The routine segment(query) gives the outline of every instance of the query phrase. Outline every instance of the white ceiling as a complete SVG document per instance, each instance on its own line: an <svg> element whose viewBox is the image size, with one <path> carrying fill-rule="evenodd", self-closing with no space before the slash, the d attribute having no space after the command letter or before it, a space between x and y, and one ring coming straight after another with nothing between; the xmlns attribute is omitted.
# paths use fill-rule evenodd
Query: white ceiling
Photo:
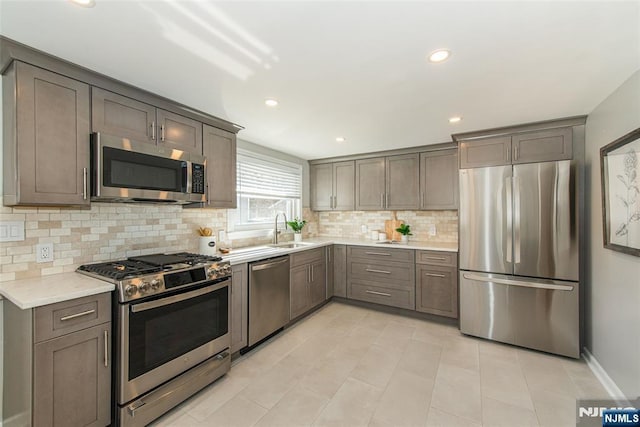
<svg viewBox="0 0 640 427"><path fill-rule="evenodd" d="M65 0L29 1L0 0L0 33L12 39L246 127L239 136L243 139L308 159L374 151L450 141L451 133L578 115L587 114L640 67L640 2L629 2L511 2L287 1L231 2L158 0L154 1L96 0L95 8L81 8ZM450 60L442 64L430 64L426 59L427 53L444 46L454 52ZM272 96L281 102L277 109L264 106L264 99ZM463 121L453 126L447 122L452 115L463 115ZM334 142L338 135L347 137L346 143Z"/></svg>

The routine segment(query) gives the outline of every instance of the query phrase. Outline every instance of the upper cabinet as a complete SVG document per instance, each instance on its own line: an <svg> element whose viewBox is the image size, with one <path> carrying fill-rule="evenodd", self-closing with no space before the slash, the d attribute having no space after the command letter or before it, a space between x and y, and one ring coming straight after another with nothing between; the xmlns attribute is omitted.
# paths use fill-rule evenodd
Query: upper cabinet
<svg viewBox="0 0 640 427"><path fill-rule="evenodd" d="M511 135L496 136L466 140L461 139L459 143L460 161L460 168L469 168L551 161L572 159L573 154L572 145L572 127L563 127L530 132L515 133Z"/></svg>
<svg viewBox="0 0 640 427"><path fill-rule="evenodd" d="M219 208L236 208L237 204L236 179L236 135L204 124L203 149L203 154L207 159L207 206Z"/></svg>
<svg viewBox="0 0 640 427"><path fill-rule="evenodd" d="M421 190L420 205L420 209L425 210L433 210L458 209L458 160L457 149L444 150L420 153L420 186Z"/></svg>
<svg viewBox="0 0 640 427"><path fill-rule="evenodd" d="M418 153L411 154L356 160L356 210L374 210L419 209L419 157Z"/></svg>
<svg viewBox="0 0 640 427"><path fill-rule="evenodd" d="M84 206L89 204L88 184L90 116L89 97L89 85L18 61L14 61L3 77L3 99L4 201L4 205L55 205Z"/></svg>
<svg viewBox="0 0 640 427"><path fill-rule="evenodd" d="M343 162L310 165L311 196L311 208L317 211L340 210L354 210L355 204L355 161L345 161Z"/></svg>
<svg viewBox="0 0 640 427"><path fill-rule="evenodd" d="M203 147L202 139L203 135L202 123L130 98L95 87L92 87L92 131L97 132L102 132L122 137L164 146L181 150L201 154Z"/></svg>

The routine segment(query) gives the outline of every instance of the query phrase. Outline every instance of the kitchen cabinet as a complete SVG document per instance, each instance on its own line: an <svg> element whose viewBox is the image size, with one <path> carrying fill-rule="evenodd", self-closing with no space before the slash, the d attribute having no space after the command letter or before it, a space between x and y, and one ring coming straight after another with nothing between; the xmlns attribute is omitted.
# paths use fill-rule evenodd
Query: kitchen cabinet
<svg viewBox="0 0 640 427"><path fill-rule="evenodd" d="M316 306L324 302L326 298L326 271L325 248L317 248L295 253L290 255L290 319L292 320Z"/></svg>
<svg viewBox="0 0 640 427"><path fill-rule="evenodd" d="M415 309L415 273L414 264L415 256L413 250L347 246L347 298L413 310Z"/></svg>
<svg viewBox="0 0 640 427"><path fill-rule="evenodd" d="M472 168L516 164L572 159L572 127L562 127L529 132L515 133L508 135L486 137L469 140L459 139L460 168Z"/></svg>
<svg viewBox="0 0 640 427"><path fill-rule="evenodd" d="M326 262L326 295L325 299L329 299L333 296L334 292L334 245L330 245L325 248Z"/></svg>
<svg viewBox="0 0 640 427"><path fill-rule="evenodd" d="M4 306L5 344L11 351L5 352L5 366L11 366L11 370L5 370L4 384L13 392L11 399L5 394L4 413L5 420L13 418L23 425L46 426L91 426L100 427L109 425L111 421L111 294L104 293L26 310L22 310L7 302Z"/></svg>
<svg viewBox="0 0 640 427"><path fill-rule="evenodd" d="M102 132L120 137L133 139L142 142L147 142L161 146L201 154L203 145L202 138L203 134L202 123L197 121L156 107L97 87L92 87L91 106L92 128L93 132Z"/></svg>
<svg viewBox="0 0 640 427"><path fill-rule="evenodd" d="M336 296L346 298L346 285L347 281L346 276L347 265L346 256L347 252L346 245L333 245L333 261L334 265L333 272L333 295Z"/></svg>
<svg viewBox="0 0 640 427"><path fill-rule="evenodd" d="M457 262L457 254L449 252L427 251L416 251L416 311L454 318L458 318L458 285Z"/></svg>
<svg viewBox="0 0 640 427"><path fill-rule="evenodd" d="M458 162L457 149L444 150L420 153L420 187L421 191L420 204L420 209L425 210L440 210L449 209L453 210L458 209Z"/></svg>
<svg viewBox="0 0 640 427"><path fill-rule="evenodd" d="M310 165L311 197L311 206L312 210L320 211L337 210L354 210L355 204L355 161L345 161L332 163L314 164Z"/></svg>
<svg viewBox="0 0 640 427"><path fill-rule="evenodd" d="M377 210L418 209L419 205L419 153L357 160L356 161L356 210Z"/></svg>
<svg viewBox="0 0 640 427"><path fill-rule="evenodd" d="M52 205L89 206L88 182L90 117L89 100L89 85L18 61L14 61L5 73L3 80L3 108L4 204L8 206L23 205Z"/></svg>
<svg viewBox="0 0 640 427"><path fill-rule="evenodd" d="M231 323L230 327L231 337L231 353L235 353L248 345L248 265L245 263L232 266L231 303Z"/></svg>
<svg viewBox="0 0 640 427"><path fill-rule="evenodd" d="M207 206L218 208L237 208L236 180L236 134L219 129L204 124L203 129L203 154L207 159Z"/></svg>

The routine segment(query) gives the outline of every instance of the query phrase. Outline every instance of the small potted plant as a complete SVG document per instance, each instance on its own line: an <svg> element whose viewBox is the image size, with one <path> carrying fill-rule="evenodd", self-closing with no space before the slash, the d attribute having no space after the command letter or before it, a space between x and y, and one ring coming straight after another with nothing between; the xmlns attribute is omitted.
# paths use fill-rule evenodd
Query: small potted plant
<svg viewBox="0 0 640 427"><path fill-rule="evenodd" d="M410 225L406 224L402 224L397 228L394 230L398 232L402 235L401 238L401 242L405 244L408 243L408 236L412 235L410 228Z"/></svg>
<svg viewBox="0 0 640 427"><path fill-rule="evenodd" d="M303 227L307 224L306 220L300 220L300 219L296 217L291 221L287 221L287 225L294 231L294 241L298 242L302 240L302 231Z"/></svg>

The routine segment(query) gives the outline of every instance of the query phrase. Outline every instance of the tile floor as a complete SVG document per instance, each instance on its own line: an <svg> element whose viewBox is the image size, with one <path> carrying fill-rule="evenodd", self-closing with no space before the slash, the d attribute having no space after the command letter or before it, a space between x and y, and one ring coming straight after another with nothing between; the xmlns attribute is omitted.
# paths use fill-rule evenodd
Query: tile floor
<svg viewBox="0 0 640 427"><path fill-rule="evenodd" d="M228 374L155 422L152 426L330 426L575 426L575 399L607 397L606 392L585 363L464 336L455 327L332 302L236 361Z"/></svg>

